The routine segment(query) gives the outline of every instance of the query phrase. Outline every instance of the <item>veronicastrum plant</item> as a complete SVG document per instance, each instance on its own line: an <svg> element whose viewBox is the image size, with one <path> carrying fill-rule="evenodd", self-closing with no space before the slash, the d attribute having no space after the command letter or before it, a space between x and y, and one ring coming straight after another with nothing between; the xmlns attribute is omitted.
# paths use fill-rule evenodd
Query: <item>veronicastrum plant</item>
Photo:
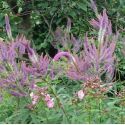
<svg viewBox="0 0 125 125"><path fill-rule="evenodd" d="M0 41L0 79L1 91L7 91L9 94L14 96L18 98L23 97L31 97L31 105L27 106L27 107L31 109L37 104L41 97L46 104L49 108L53 108L54 104L54 102L52 98L50 96L47 91L49 87L45 86L41 87L37 86L37 82L38 82L40 78L44 78L47 74L48 69L50 61L49 57L41 55L42 56L37 55L37 53L31 48L28 40L22 35L18 36L15 40L12 36L9 20L8 16L6 14L5 18L7 35L8 35L9 41L3 42L5 41Z"/></svg>
<svg viewBox="0 0 125 125"><path fill-rule="evenodd" d="M85 36L84 41L80 42L74 37L73 36L70 32L71 24L71 20L70 22L68 18L67 28L68 34L67 32L63 33L61 33L62 31L58 28L56 32L56 38L60 40L60 42L64 48L70 44L72 44L72 48L76 48L77 45L77 48L72 50L74 51L60 52L55 56L55 59L63 56L69 57L68 58L73 64L68 70L68 75L73 78L80 80L85 80L85 79L97 76L98 77L105 82L111 82L114 75L115 64L115 60L114 53L117 39L118 35L116 33L116 35L112 33L112 27L111 22L108 18L106 11L107 10L103 10L103 14L98 14L98 11L94 2L95 1L91 1L92 3L92 7L94 11L96 14L97 18L96 20L94 19L91 20L90 23L94 28L98 30L98 36L94 38L88 38L87 33ZM83 50L80 50L82 45L83 43ZM80 45L78 47L77 43L78 44ZM67 50L69 50L68 49L64 49ZM79 55L78 53L79 50Z"/></svg>
<svg viewBox="0 0 125 125"><path fill-rule="evenodd" d="M112 27L111 22L108 18L106 11L107 10L103 10L103 14L98 14L97 9L93 1L92 2L92 6L95 12L96 12L97 20L94 19L90 21L91 25L98 30L98 37L93 38L89 38L86 33L85 38L83 44L84 42L84 47L83 51L78 54L76 50L75 53L67 49L65 49L67 44L67 41L72 43L72 34L64 35L58 34L57 37L61 35L60 40L63 40L63 42L59 42L62 44L62 47L64 43L64 50L68 50L69 51L61 51L54 57L54 61L59 61L60 58L65 57L68 59L69 63L65 63L68 65L67 71L66 73L69 78L77 80L83 81L83 85L81 90L77 92L77 96L81 102L84 98L84 104L85 108L89 114L88 118L87 119L87 123L92 123L95 121L101 123L105 122L108 123L112 121L114 123L118 123L121 118L121 123L125 122L123 121L123 114L121 113L122 115L117 115L116 121L114 121L115 115L113 115L114 109L116 109L116 112L123 112L123 107L120 102L121 98L117 92L117 90L114 90L110 91L114 85L113 80L114 82L113 76L114 78L115 66L115 55L114 53L118 36L118 34L116 34L116 35L112 33ZM108 92L116 97L115 98L111 98L106 95L107 91ZM111 119L106 117L106 115L113 117ZM117 103L118 102L119 107L116 107ZM96 117L93 116L96 111ZM86 121L86 119L84 116L84 121ZM67 39L66 35L67 37L68 35L68 41ZM59 31L56 33L60 33ZM95 103L96 101L96 105L95 107ZM113 111L112 113L109 111ZM87 105L85 103L86 101Z"/></svg>
<svg viewBox="0 0 125 125"><path fill-rule="evenodd" d="M50 114L56 113L58 115L59 112L59 119L66 120L66 122L70 123L69 119L66 112L61 100L55 90L51 83L55 76L55 73L57 73L51 64L52 60L46 55L44 57L43 53L40 57L33 48L31 48L29 41L22 35L18 36L15 40L12 36L11 29L8 16L6 15L5 21L7 22L6 25L6 29L9 40L7 41L1 41L0 44L0 55L1 61L0 65L1 69L0 71L1 95L1 100L3 97L3 103L6 98L7 97L5 97L7 93L10 98L12 97L16 98L17 102L17 103L13 105L17 105L17 107L14 106L10 108L14 109L10 117L6 118L4 118L4 115L1 116L0 119L4 119L6 119L1 121L6 121L6 123L36 123L35 120L39 123L49 123L51 120ZM38 113L37 114L41 113L41 120L36 114L33 118L34 112ZM51 115L53 116L52 120L55 119L55 115ZM15 116L16 114L17 118L15 120ZM49 91L51 93L51 97L49 93ZM40 110L40 108L42 110L42 114ZM22 117L23 117L24 120L22 120ZM23 116L27 116L24 118ZM50 121L49 119L48 117L50 117ZM39 119L38 121L35 119ZM53 110L53 112L50 111ZM58 114L57 112L58 109Z"/></svg>
<svg viewBox="0 0 125 125"><path fill-rule="evenodd" d="M29 41L23 36L18 36L15 40L12 36L8 18L6 14L6 29L9 40L5 42L1 41L0 44L0 75L1 93L9 93L9 97L6 99L11 100L10 97L16 97L17 101L18 99L22 105L16 108L14 106L14 102L11 103L11 108L8 112L13 112L10 117L4 118L4 115L0 116L0 120L5 119L4 122L9 123L76 123L124 123L124 114L123 110L124 102L124 88L121 93L117 93L117 91L114 91L115 98L111 98L107 96L107 92L109 92L113 85L113 77L115 66L115 60L114 55L115 45L117 40L117 36L112 33L111 23L107 15L106 10L103 11L103 14L98 15L97 9L92 0L92 7L96 13L97 19L90 21L90 24L95 27L98 31L98 37L91 38L86 35L83 41L75 38L70 32L71 26L71 21L69 18L68 20L66 32L61 29L57 30L55 35L57 41L60 40L60 44L64 47L62 52L59 48L59 51L52 60L46 55L44 57L43 55L39 56L35 50L31 47ZM0 107L5 107L2 105L5 105L8 109L9 101L6 101L7 104L0 105ZM24 97L27 103L23 103L24 101ZM80 88L80 83L83 83ZM62 60L63 61L59 61L61 57ZM62 57L66 57L67 61L66 59ZM119 98L121 99L119 102ZM121 114L118 112L122 112ZM118 114L116 118L116 114Z"/></svg>
<svg viewBox="0 0 125 125"><path fill-rule="evenodd" d="M79 80L84 82L88 82L95 79L95 80L98 79L102 82L98 82L98 83L101 88L99 89L103 88L106 90L110 89L112 87L113 83L112 84L115 68L115 57L114 53L117 39L118 38L118 34L113 34L112 32L112 28L111 21L109 20L105 9L103 10L103 14L98 14L98 11L94 2L95 1L91 1L92 3L92 7L94 11L96 14L97 18L96 20L94 19L91 20L90 23L94 28L98 30L98 36L94 38L89 38L86 34L83 42L80 42L81 43L83 43L83 47L82 51L81 49L81 45L79 44L80 46L78 46L77 45L79 42L79 40L75 39L71 33L70 34L68 29L72 28L71 27L71 21L68 20L67 27L68 34L64 33L66 34L60 33L63 32L59 29L57 29L56 34L57 37L56 37L64 47L65 49L68 46L68 42L72 42L69 44L72 44L72 48L75 48L77 46L77 47L77 51L75 51L64 49L68 51L59 51L56 56L55 54L54 60L57 61L62 57L66 57L70 63L67 63L68 67L66 73L68 77L75 80ZM80 90L78 93L80 99L84 97L84 95L83 91ZM78 42L76 42L74 44L74 40ZM81 92L81 97L80 95ZM78 52L79 50L79 54Z"/></svg>

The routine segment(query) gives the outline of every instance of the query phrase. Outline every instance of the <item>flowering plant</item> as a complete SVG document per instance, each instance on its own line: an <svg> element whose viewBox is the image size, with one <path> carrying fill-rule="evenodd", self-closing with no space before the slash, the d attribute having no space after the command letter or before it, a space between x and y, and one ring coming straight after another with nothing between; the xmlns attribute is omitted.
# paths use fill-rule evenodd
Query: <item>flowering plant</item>
<svg viewBox="0 0 125 125"><path fill-rule="evenodd" d="M53 43L54 47L57 47L58 52L52 60L48 55L43 54L39 55L35 49L31 47L30 41L27 40L23 35L19 35L15 38L13 38L10 25L8 16L5 14L6 31L9 38L5 41L0 40L0 92L1 90L0 99L1 102L0 107L0 122L13 123L112 123L110 122L117 123L121 122L124 123L124 114L125 116L124 108L125 104L124 100L125 88L121 83L115 84L114 74L116 65L115 58L115 51L117 40L118 35L112 32L112 27L111 22L108 18L106 10L104 9L102 14L99 14L96 6L94 1L91 0L91 7L94 11L96 15L97 19L93 19L89 21L92 26L97 30L97 36L92 36L88 33L86 33L83 40L80 38L76 38L71 31L72 19L68 18L66 30L58 27L54 34L54 39L57 44ZM2 100L2 97L6 97Z"/></svg>
<svg viewBox="0 0 125 125"><path fill-rule="evenodd" d="M42 78L46 76L47 74L48 68L50 61L48 56L44 56L42 55L39 57L34 50L34 49L31 48L29 42L23 35L21 36L19 36L15 39L12 38L12 35L8 17L7 15L5 16L6 28L7 34L10 39L11 37L11 41L7 42L0 41L0 81L1 89L4 90L8 91L10 94L16 97L26 97L31 96L32 104L33 105L35 105L37 103L39 96L43 96L44 100L49 108L52 108L54 104L53 100L51 100L50 96L47 92L47 87L46 89L43 87L38 87L37 84L38 81L42 81L39 79ZM42 94L38 96L37 94L35 96L34 92L33 94L34 88L36 93L41 93ZM29 55L28 56L28 57L25 56Z"/></svg>

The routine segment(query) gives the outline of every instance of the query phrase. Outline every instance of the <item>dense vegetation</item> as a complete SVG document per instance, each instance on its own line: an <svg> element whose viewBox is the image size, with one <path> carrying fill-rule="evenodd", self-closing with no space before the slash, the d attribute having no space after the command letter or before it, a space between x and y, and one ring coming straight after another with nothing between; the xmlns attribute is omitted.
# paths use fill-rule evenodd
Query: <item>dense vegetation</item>
<svg viewBox="0 0 125 125"><path fill-rule="evenodd" d="M98 0L21 0L1 0L0 3L0 124L7 123L26 123L24 124L33 123L50 123L54 124L59 123L104 123L125 123L125 46L124 31L125 23L124 19L125 11L125 1L123 0Z"/></svg>

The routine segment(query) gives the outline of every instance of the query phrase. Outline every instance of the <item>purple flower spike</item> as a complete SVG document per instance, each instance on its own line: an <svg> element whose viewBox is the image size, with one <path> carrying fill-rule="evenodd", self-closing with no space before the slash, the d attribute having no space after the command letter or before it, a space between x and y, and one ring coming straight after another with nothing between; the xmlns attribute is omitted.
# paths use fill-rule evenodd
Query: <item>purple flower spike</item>
<svg viewBox="0 0 125 125"><path fill-rule="evenodd" d="M9 18L7 14L6 13L5 18L6 30L8 36L11 41L12 39L12 34L10 25L9 20Z"/></svg>
<svg viewBox="0 0 125 125"><path fill-rule="evenodd" d="M43 56L43 54L42 54L39 59L39 68L40 74L45 75L46 75L46 74L48 70L47 71L50 61L48 57L49 56Z"/></svg>
<svg viewBox="0 0 125 125"><path fill-rule="evenodd" d="M28 51L28 55L32 63L36 64L37 62L38 64L38 58L36 54L33 49L29 49Z"/></svg>
<svg viewBox="0 0 125 125"><path fill-rule="evenodd" d="M9 46L8 51L8 59L12 65L13 64L15 63L15 59L17 55L17 54L14 47L14 43L13 43Z"/></svg>
<svg viewBox="0 0 125 125"><path fill-rule="evenodd" d="M60 52L56 54L53 60L56 61L58 61L61 57L65 56L68 60L72 62L72 61L75 62L75 58L68 52Z"/></svg>
<svg viewBox="0 0 125 125"><path fill-rule="evenodd" d="M8 53L7 50L8 52L8 47L6 46L4 42L0 42L0 60L5 61L8 59Z"/></svg>
<svg viewBox="0 0 125 125"><path fill-rule="evenodd" d="M27 95L25 93L21 93L14 91L9 92L14 96L17 97L23 97Z"/></svg>
<svg viewBox="0 0 125 125"><path fill-rule="evenodd" d="M80 49L80 48L83 44L82 40L79 39L74 37L70 30L71 30L71 27L72 21L68 16L67 21L67 25L66 29L62 29L61 27L57 27L57 28L54 34L54 41L52 43L53 46L59 50L59 48L61 49L59 46L61 45L63 49L63 50L77 53Z"/></svg>
<svg viewBox="0 0 125 125"><path fill-rule="evenodd" d="M111 21L109 20L105 9L104 8L102 16L101 14L96 17L99 19L95 20L93 18L90 22L91 25L98 30L99 30L98 35L98 41L100 46L101 43L102 45L104 41L104 37L108 35L112 35L112 28Z"/></svg>
<svg viewBox="0 0 125 125"><path fill-rule="evenodd" d="M26 48L27 47L25 47L27 43L28 45L28 42L25 37L26 36L20 35L16 37L15 42L15 49L18 49L19 53L17 53L21 55L26 53L26 50L25 52Z"/></svg>
<svg viewBox="0 0 125 125"><path fill-rule="evenodd" d="M90 5L93 10L97 16L98 14L98 12L96 4L94 0L89 0L91 1L91 5Z"/></svg>
<svg viewBox="0 0 125 125"><path fill-rule="evenodd" d="M26 49L28 53L28 55L32 63L34 64L38 63L38 58L35 52L32 48L29 47L31 46L27 43L28 44L24 44Z"/></svg>

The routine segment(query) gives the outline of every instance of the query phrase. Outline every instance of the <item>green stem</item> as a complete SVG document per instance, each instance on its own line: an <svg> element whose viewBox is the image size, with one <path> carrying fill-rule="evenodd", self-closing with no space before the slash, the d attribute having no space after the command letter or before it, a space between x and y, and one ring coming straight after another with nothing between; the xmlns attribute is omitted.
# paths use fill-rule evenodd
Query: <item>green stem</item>
<svg viewBox="0 0 125 125"><path fill-rule="evenodd" d="M46 112L45 113L47 123L49 123L49 122Z"/></svg>
<svg viewBox="0 0 125 125"><path fill-rule="evenodd" d="M52 88L50 87L53 93L53 94L55 97L57 101L58 105L62 110L69 124L70 122L70 121L66 112L60 100L54 92Z"/></svg>
<svg viewBox="0 0 125 125"><path fill-rule="evenodd" d="M20 102L20 98L18 96L17 98L17 109L19 109Z"/></svg>
<svg viewBox="0 0 125 125"><path fill-rule="evenodd" d="M121 115L121 124L124 124L124 118L122 113ZM123 113L123 105L122 107L122 111Z"/></svg>
<svg viewBox="0 0 125 125"><path fill-rule="evenodd" d="M70 122L70 121L68 117L68 115L65 110L60 100L57 95L53 90L49 82L45 80L44 80L49 86L49 87L51 90L57 101L58 107L61 108L68 122L69 124Z"/></svg>
<svg viewBox="0 0 125 125"><path fill-rule="evenodd" d="M89 111L89 124L91 124L91 102L90 104L91 100L89 98L89 105L90 107L88 113Z"/></svg>
<svg viewBox="0 0 125 125"><path fill-rule="evenodd" d="M102 116L101 109L101 99L99 99L99 109L100 121L100 125L102 121L102 120L101 117L102 117L101 114Z"/></svg>

